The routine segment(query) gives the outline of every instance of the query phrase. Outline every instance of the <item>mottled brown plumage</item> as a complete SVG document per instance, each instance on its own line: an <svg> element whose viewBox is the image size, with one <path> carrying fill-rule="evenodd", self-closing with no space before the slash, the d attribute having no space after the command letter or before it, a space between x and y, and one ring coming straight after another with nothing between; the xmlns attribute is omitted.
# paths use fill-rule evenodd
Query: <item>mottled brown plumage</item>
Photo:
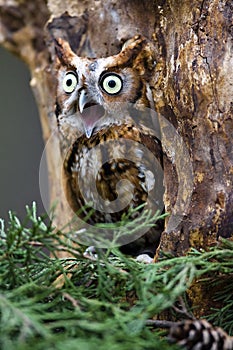
<svg viewBox="0 0 233 350"><path fill-rule="evenodd" d="M144 203L148 208L161 209L161 201L157 198L161 193L161 182L157 181L156 177L162 165L162 154L159 133L158 121L155 114L149 108L152 102L149 86L149 77L154 66L153 49L151 43L144 38L137 36L125 44L121 52L117 55L99 59L89 58L82 58L75 55L67 43L60 39L56 43L58 77L57 98L57 117L59 130L63 141L64 167L63 171L65 191L69 205L75 213L88 203L92 203L94 211L88 220L90 224L120 221L122 214ZM122 248L124 252L134 255L145 253L154 254L162 228L151 229L146 235ZM82 213L83 217L91 211L87 208Z"/></svg>

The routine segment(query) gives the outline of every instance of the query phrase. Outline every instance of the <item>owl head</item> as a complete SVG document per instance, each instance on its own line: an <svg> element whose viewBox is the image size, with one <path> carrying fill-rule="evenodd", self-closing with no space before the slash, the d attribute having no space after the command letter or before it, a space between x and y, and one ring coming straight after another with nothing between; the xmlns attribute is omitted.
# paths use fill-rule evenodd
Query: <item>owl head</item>
<svg viewBox="0 0 233 350"><path fill-rule="evenodd" d="M128 106L132 106L136 109L139 110L145 107L150 107L149 80L156 61L153 56L153 46L150 41L141 36L137 36L132 39L127 41L119 54L103 58L92 58L80 57L75 54L67 42L62 39L58 39L55 43L56 59L56 69L58 73L57 86L57 91L56 112L59 128L64 135L72 133L76 138L84 134L88 139L96 132L109 126L136 123L132 119L132 113L127 113ZM139 121L143 124L143 120Z"/></svg>

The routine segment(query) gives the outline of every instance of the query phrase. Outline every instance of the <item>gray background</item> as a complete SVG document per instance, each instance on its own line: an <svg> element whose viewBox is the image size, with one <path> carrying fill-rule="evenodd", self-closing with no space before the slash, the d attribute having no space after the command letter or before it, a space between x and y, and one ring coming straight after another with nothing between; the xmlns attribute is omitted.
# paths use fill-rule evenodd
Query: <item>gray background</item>
<svg viewBox="0 0 233 350"><path fill-rule="evenodd" d="M0 130L0 218L8 219L8 210L16 212L20 218L24 218L26 214L25 207L26 204L31 205L32 201L36 201L39 214L45 213L41 200L39 189L39 166L43 148L42 136L38 113L32 92L29 85L30 79L29 73L25 65L17 58L0 47L0 119L1 123Z"/></svg>

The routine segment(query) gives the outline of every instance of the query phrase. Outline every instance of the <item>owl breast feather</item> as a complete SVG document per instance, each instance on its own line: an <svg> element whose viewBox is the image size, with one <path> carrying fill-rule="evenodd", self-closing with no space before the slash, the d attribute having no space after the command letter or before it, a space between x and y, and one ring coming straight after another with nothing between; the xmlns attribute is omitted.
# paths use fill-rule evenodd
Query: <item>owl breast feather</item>
<svg viewBox="0 0 233 350"><path fill-rule="evenodd" d="M99 223L114 222L120 221L123 214L143 204L147 205L148 207L156 205L155 201L158 192L162 192L158 188L158 182L156 181L157 171L157 166L161 167L161 146L158 140L154 137L148 134L143 133L137 125L128 125L112 126L107 129L98 131L89 138L83 135L72 144L66 157L64 164L64 175L67 198L70 206L74 212L84 217L92 211L92 215L88 219L91 224Z"/></svg>

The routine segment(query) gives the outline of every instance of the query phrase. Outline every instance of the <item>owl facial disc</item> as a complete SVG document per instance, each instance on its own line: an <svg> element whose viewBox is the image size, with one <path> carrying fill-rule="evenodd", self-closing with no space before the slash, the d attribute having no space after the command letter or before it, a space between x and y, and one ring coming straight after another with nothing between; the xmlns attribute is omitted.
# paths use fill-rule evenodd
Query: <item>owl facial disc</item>
<svg viewBox="0 0 233 350"><path fill-rule="evenodd" d="M85 89L83 89L80 94L79 97L79 109L80 113L83 123L85 131L86 137L90 138L97 122L104 114L105 113L104 108L100 105L95 103L90 97Z"/></svg>

